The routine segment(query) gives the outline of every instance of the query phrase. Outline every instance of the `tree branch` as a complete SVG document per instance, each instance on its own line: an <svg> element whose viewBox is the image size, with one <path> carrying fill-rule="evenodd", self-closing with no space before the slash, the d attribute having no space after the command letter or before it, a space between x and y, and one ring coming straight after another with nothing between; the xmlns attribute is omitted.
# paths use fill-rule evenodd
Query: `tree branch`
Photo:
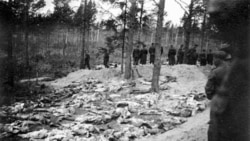
<svg viewBox="0 0 250 141"><path fill-rule="evenodd" d="M157 1L155 0L152 1L159 7L159 3L155 2Z"/></svg>
<svg viewBox="0 0 250 141"><path fill-rule="evenodd" d="M182 0L179 1L181 2L187 6L190 5Z"/></svg>
<svg viewBox="0 0 250 141"><path fill-rule="evenodd" d="M110 17L115 17L115 15L111 12L110 11L111 7L112 8L111 6L109 9L105 9L99 2L97 6L99 6L99 8L102 8L100 9L104 11L100 13L104 13L109 14L112 16Z"/></svg>
<svg viewBox="0 0 250 141"><path fill-rule="evenodd" d="M175 1L184 11L184 12L188 14L189 13L183 6L179 1L175 0Z"/></svg>

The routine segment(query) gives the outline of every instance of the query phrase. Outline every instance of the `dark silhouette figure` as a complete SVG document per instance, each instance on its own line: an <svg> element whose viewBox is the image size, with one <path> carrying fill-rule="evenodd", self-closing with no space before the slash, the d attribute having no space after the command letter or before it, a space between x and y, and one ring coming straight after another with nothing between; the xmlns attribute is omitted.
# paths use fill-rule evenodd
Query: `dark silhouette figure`
<svg viewBox="0 0 250 141"><path fill-rule="evenodd" d="M177 64L182 64L183 63L184 55L184 51L183 46L182 44L178 50L177 57Z"/></svg>
<svg viewBox="0 0 250 141"><path fill-rule="evenodd" d="M103 61L105 68L109 68L109 54L107 50L106 50L104 54L104 58Z"/></svg>
<svg viewBox="0 0 250 141"><path fill-rule="evenodd" d="M141 57L140 60L141 58L140 63L144 65L145 63L146 65L148 51L146 48L146 45L143 45L143 50L142 48L140 55L141 53Z"/></svg>
<svg viewBox="0 0 250 141"><path fill-rule="evenodd" d="M207 64L212 65L213 65L213 54L211 49L210 49L208 54L207 55L207 59L206 57L207 61Z"/></svg>
<svg viewBox="0 0 250 141"><path fill-rule="evenodd" d="M210 0L208 4L208 12L210 13L210 17L211 23L216 26L223 40L229 44L233 47L231 51L233 60L223 80L222 84L217 91L213 97L211 101L211 109L210 120L214 123L209 125L208 141L250 141L250 113L249 109L250 105L250 85L249 80L250 70L249 63L250 65L249 50L249 35L250 31L249 24L249 10L250 0Z"/></svg>
<svg viewBox="0 0 250 141"><path fill-rule="evenodd" d="M206 54L205 50L203 50L199 57L201 67L202 66L206 66L207 63Z"/></svg>
<svg viewBox="0 0 250 141"><path fill-rule="evenodd" d="M84 62L85 60L84 65L84 70L86 67L90 70L91 69L90 64L89 60L90 62L90 56L87 52L85 55L85 59Z"/></svg>
<svg viewBox="0 0 250 141"><path fill-rule="evenodd" d="M153 42L150 48L149 47L150 60L150 64L154 64L155 56L155 45Z"/></svg>
<svg viewBox="0 0 250 141"><path fill-rule="evenodd" d="M141 52L138 45L137 48L134 49L133 53L134 65L138 65L138 63L140 59L141 55Z"/></svg>
<svg viewBox="0 0 250 141"><path fill-rule="evenodd" d="M225 75L229 67L227 63L226 62L226 58L227 54L223 51L217 51L214 55L214 61L215 67L210 73L208 77L208 79L207 83L205 87L206 94L208 99L211 100L213 96L217 93L218 89L221 85Z"/></svg>
<svg viewBox="0 0 250 141"><path fill-rule="evenodd" d="M195 46L187 51L187 57L189 66L190 65L195 65L196 63L198 58L198 54L196 53L196 49L198 46L199 45L195 45Z"/></svg>
<svg viewBox="0 0 250 141"><path fill-rule="evenodd" d="M171 45L168 53L169 65L174 65L175 63L176 49L172 46L174 45Z"/></svg>

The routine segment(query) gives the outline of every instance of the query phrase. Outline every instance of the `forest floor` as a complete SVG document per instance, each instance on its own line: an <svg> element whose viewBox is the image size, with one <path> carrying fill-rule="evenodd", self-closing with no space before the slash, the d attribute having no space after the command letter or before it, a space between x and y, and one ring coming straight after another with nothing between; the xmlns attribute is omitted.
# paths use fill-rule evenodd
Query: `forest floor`
<svg viewBox="0 0 250 141"><path fill-rule="evenodd" d="M194 140L201 141L206 140L206 136L208 117L208 101L205 95L204 88L211 66L201 67L186 65L178 65L174 66L162 65L160 77L160 87L161 91L159 94L150 92L152 72L153 65L137 66L138 74L135 70L133 80L123 80L119 68L115 68L96 70L79 70L71 73L67 76L53 81L44 81L40 80L38 84L34 84L31 89L35 93L37 98L21 100L9 106L2 106L0 110L1 123L0 124L0 139L9 140L44 140L48 141L52 140L77 141L128 141L137 140L141 141L152 140L167 140L174 141L183 140L188 141ZM5 116L9 118L4 120Z"/></svg>

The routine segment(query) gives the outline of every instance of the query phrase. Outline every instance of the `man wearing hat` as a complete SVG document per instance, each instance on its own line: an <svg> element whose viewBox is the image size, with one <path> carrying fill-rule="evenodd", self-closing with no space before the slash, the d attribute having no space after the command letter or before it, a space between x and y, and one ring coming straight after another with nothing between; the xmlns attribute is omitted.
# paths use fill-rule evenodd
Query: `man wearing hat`
<svg viewBox="0 0 250 141"><path fill-rule="evenodd" d="M230 64L232 61L232 54L231 56L232 52L232 49L233 51L232 47L227 45L228 46L224 46L219 50L222 51L223 51L227 53L227 55L225 59L228 64Z"/></svg>
<svg viewBox="0 0 250 141"><path fill-rule="evenodd" d="M220 87L212 98L210 112L211 110L211 121L215 121L216 125L210 124L208 136L208 141L250 141L250 116L249 112L250 102L250 66L249 68L250 60L250 56L249 35L250 31L249 24L249 10L250 0L209 0L207 10L209 14L210 18L212 22L217 28L220 36L222 40L232 46L232 62L226 74ZM212 119L213 115L215 117L214 120ZM215 136L211 136L212 132ZM218 138L211 138L216 137Z"/></svg>
<svg viewBox="0 0 250 141"><path fill-rule="evenodd" d="M191 65L196 65L197 59L198 59L198 55L196 51L196 49L198 46L196 43L193 48L189 49L187 53L188 64Z"/></svg>
<svg viewBox="0 0 250 141"><path fill-rule="evenodd" d="M225 51L218 51L214 53L214 63L215 67L209 74L207 83L205 87L205 91L208 99L211 100L217 92L219 89L219 88L221 85L227 71L228 71L229 67L226 61L226 59L228 55ZM219 138L217 125L218 123L218 119L215 113L211 111L210 115L210 119L208 133L208 141L214 141Z"/></svg>
<svg viewBox="0 0 250 141"><path fill-rule="evenodd" d="M218 51L214 53L214 62L215 68L213 69L212 70L209 75L208 78L207 85L206 83L205 89L207 96L208 99L211 100L213 96L216 92L217 89L220 85L221 84L225 74L228 68L228 66L226 62L227 53L223 51Z"/></svg>

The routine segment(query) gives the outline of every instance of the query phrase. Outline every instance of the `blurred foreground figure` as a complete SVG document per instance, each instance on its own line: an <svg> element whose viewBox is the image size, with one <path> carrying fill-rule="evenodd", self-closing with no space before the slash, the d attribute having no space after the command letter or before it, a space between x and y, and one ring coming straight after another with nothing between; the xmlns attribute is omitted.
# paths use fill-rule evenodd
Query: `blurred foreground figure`
<svg viewBox="0 0 250 141"><path fill-rule="evenodd" d="M207 63L207 64L212 65L213 65L213 54L211 49L210 49L208 54L207 55L207 59L206 57L207 61L206 59Z"/></svg>
<svg viewBox="0 0 250 141"><path fill-rule="evenodd" d="M210 13L211 21L217 28L219 32L218 32L225 42L233 46L232 50L233 54L232 53L233 60L231 65L223 80L221 87L218 90L213 97L211 103L211 120L217 121L214 124L210 124L209 128L208 137L208 141L250 141L250 132L249 128L250 124L250 118L249 89L250 89L249 80L250 69L249 66L250 62L249 57L249 53L248 34L250 33L249 28L249 0L209 0L208 7L208 12Z"/></svg>
<svg viewBox="0 0 250 141"><path fill-rule="evenodd" d="M227 65L226 60L227 54L223 51L216 51L214 55L214 63L215 67L210 73L208 77L208 79L207 83L205 87L206 94L208 99L211 100L213 97L217 92L227 71L229 66Z"/></svg>
<svg viewBox="0 0 250 141"><path fill-rule="evenodd" d="M206 66L207 62L206 57L206 52L207 51L203 50L199 57L201 67L202 66Z"/></svg>

